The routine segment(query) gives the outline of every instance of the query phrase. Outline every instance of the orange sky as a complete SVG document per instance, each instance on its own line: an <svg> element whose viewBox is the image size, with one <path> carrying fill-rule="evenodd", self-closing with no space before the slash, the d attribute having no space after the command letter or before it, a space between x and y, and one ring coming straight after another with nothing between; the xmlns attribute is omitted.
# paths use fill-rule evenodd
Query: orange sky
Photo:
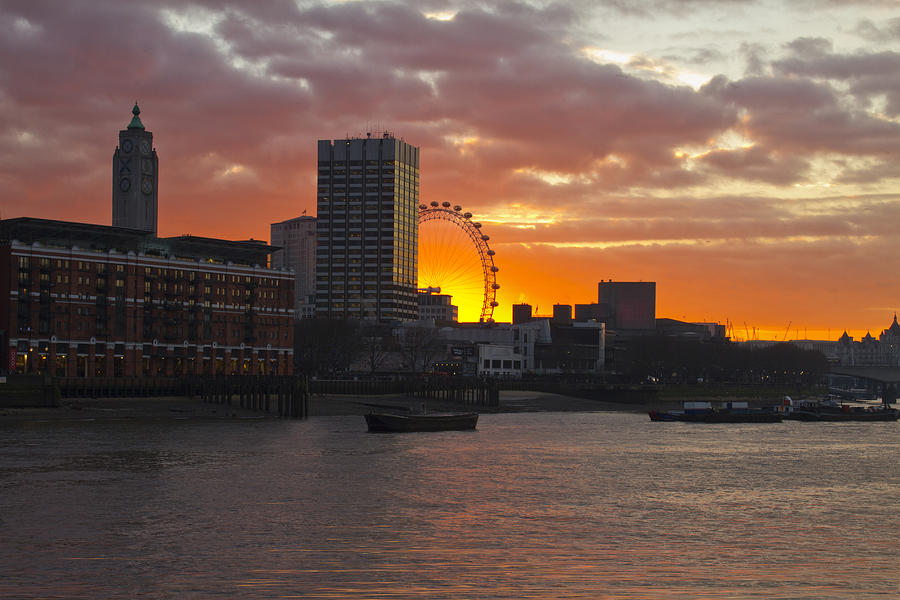
<svg viewBox="0 0 900 600"><path fill-rule="evenodd" d="M445 2L436 13L410 2L226 2L214 10L208 2L111 3L11 0L0 14L0 217L27 216L109 224L111 219L111 156L136 98L159 154L160 234L269 239L269 224L315 210L315 141L385 129L421 148L421 199L460 204L485 226L500 269L499 320L509 320L511 303L525 301L547 314L555 303L591 303L600 279L657 281L657 315L693 321L731 321L736 338L836 338L845 330L856 337L888 327L900 301L900 260L895 243L900 210L900 20L890 2L700 2L641 0L627 3L537 4L516 0L501 3Z"/></svg>

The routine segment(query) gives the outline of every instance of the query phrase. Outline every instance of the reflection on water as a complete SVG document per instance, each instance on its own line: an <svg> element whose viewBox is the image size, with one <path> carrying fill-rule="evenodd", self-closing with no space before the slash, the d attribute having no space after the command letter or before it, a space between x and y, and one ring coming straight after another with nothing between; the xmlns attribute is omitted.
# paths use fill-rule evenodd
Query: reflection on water
<svg viewBox="0 0 900 600"><path fill-rule="evenodd" d="M652 423L644 416L618 413L482 415L477 432L367 435L362 418L338 417L304 421L129 423L92 422L0 427L0 571L0 598L245 597L306 598L647 598L680 599L788 598L797 599L891 598L900 596L900 577L896 568L900 443L898 423L798 423L743 425Z"/></svg>

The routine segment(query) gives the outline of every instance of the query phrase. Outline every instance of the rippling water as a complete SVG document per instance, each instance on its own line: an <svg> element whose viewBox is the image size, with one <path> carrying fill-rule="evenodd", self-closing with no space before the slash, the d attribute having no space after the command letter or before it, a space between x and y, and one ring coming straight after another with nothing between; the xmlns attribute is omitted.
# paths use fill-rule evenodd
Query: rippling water
<svg viewBox="0 0 900 600"><path fill-rule="evenodd" d="M477 431L422 434L367 434L362 417L315 418L305 422L276 421L74 422L0 426L0 598L410 598L859 599L900 597L898 562L900 523L900 423L800 423L737 425L651 423L646 416L623 413L483 414Z"/></svg>

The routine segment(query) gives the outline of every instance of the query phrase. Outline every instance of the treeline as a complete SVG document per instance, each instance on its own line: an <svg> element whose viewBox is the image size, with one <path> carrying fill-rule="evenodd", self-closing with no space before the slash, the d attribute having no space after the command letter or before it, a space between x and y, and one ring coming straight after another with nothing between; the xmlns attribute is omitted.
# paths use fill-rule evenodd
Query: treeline
<svg viewBox="0 0 900 600"><path fill-rule="evenodd" d="M436 329L416 326L398 328L375 322L347 320L335 320L314 318L300 320L295 324L294 339L294 352L295 372L310 375L330 377L340 376L351 371L373 373L383 369L413 373L422 373L429 370L432 362L441 357L445 345Z"/></svg>
<svg viewBox="0 0 900 600"><path fill-rule="evenodd" d="M828 362L821 352L801 348L790 343L777 343L771 346L754 348L743 345L723 342L700 342L660 336L650 336L631 340L613 353L614 368L623 380L634 383L651 381L661 383L722 383L814 386L820 375L828 371Z"/></svg>

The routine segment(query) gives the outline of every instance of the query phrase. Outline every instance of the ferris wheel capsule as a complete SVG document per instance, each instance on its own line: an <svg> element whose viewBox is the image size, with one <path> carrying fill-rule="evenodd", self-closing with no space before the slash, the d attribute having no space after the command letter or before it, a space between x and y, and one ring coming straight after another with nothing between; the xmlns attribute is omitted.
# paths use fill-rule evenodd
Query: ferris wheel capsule
<svg viewBox="0 0 900 600"><path fill-rule="evenodd" d="M433 207L438 207L439 205L439 203L435 201L433 201L429 204Z"/></svg>
<svg viewBox="0 0 900 600"><path fill-rule="evenodd" d="M495 283L493 284L492 285L492 289L496 290L500 289L500 284Z"/></svg>
<svg viewBox="0 0 900 600"><path fill-rule="evenodd" d="M421 210L423 210L427 209L427 205L425 204L419 204L419 207L417 207Z"/></svg>
<svg viewBox="0 0 900 600"><path fill-rule="evenodd" d="M487 252L488 256L493 256L497 253L493 250L488 250Z"/></svg>
<svg viewBox="0 0 900 600"><path fill-rule="evenodd" d="M471 212L465 212L462 216L466 219L471 219L472 215L473 216Z"/></svg>
<svg viewBox="0 0 900 600"><path fill-rule="evenodd" d="M491 238L487 235L483 235L482 234L481 239L485 241L489 241L490 239Z"/></svg>
<svg viewBox="0 0 900 600"><path fill-rule="evenodd" d="M456 205L453 207L454 211L458 212L462 210L462 208L460 205Z"/></svg>
<svg viewBox="0 0 900 600"><path fill-rule="evenodd" d="M473 222L472 225L476 228L481 228L481 224L478 222Z"/></svg>
<svg viewBox="0 0 900 600"><path fill-rule="evenodd" d="M445 201L446 202L443 202L441 206L445 208L450 208L451 204L450 203Z"/></svg>
<svg viewBox="0 0 900 600"><path fill-rule="evenodd" d="M499 269L497 266L493 266L489 268L491 269L490 270L495 273L499 271Z"/></svg>

